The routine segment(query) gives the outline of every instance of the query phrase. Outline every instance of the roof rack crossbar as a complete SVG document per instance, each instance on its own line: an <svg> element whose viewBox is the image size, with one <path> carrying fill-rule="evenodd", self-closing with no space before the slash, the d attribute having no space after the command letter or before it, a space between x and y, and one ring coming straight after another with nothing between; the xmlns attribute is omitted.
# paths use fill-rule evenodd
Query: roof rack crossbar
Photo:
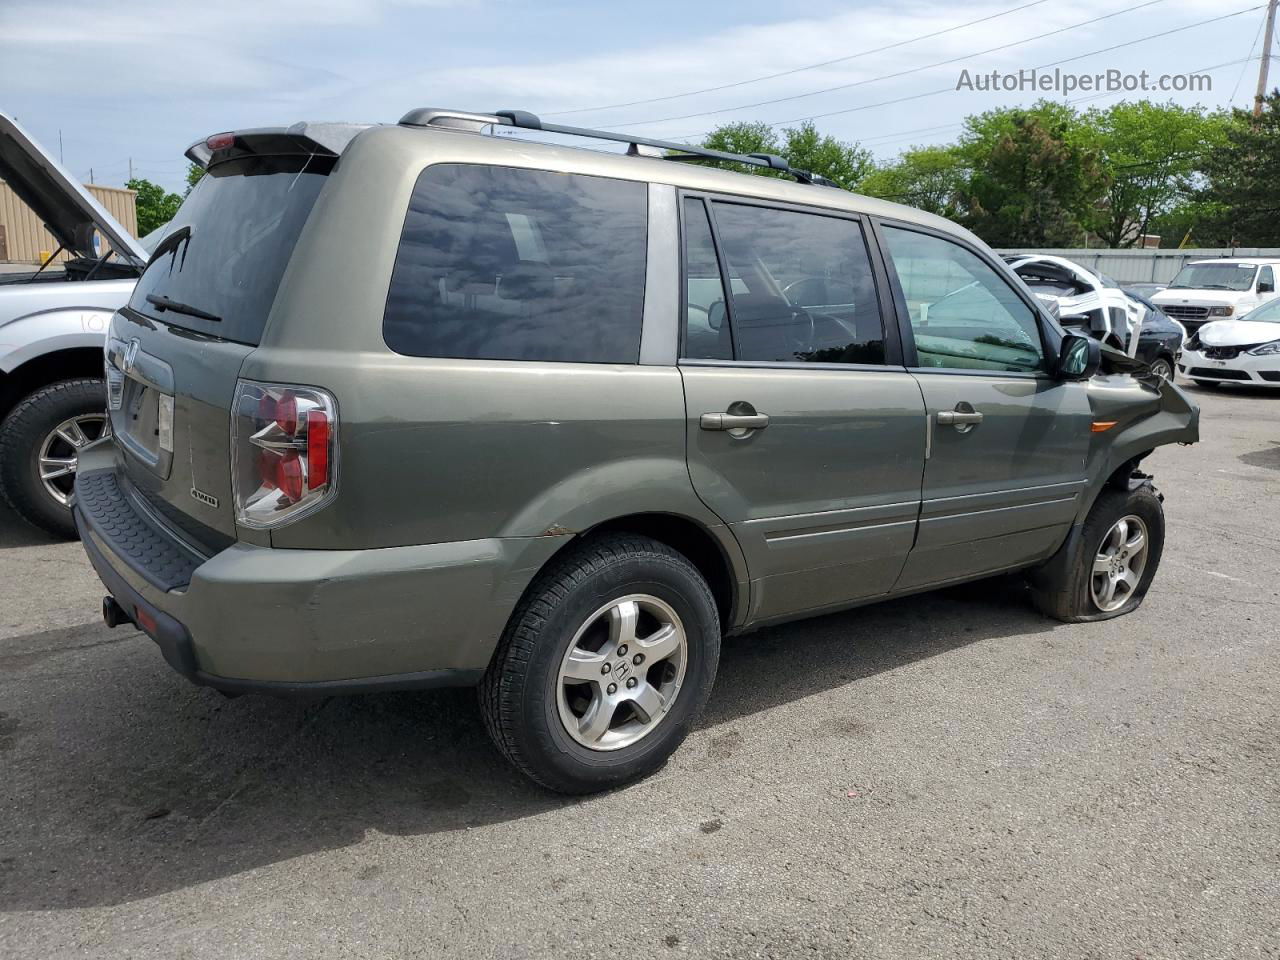
<svg viewBox="0 0 1280 960"><path fill-rule="evenodd" d="M411 111L401 119L400 124L414 126L439 126L479 128L486 126L504 126L630 144L629 154L639 154L641 145L666 152L659 158L681 162L695 162L707 160L729 162L775 170L793 177L801 183L835 187L839 186L825 177L792 167L784 157L765 153L739 154L715 150L692 145L595 129L546 123L533 113L519 110L501 110L489 115L435 109L422 108Z"/></svg>

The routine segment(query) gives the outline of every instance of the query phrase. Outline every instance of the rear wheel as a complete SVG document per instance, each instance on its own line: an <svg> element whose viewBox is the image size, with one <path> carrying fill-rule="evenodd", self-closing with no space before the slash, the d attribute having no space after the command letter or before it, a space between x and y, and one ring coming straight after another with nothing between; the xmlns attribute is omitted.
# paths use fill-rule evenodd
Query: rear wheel
<svg viewBox="0 0 1280 960"><path fill-rule="evenodd" d="M23 399L0 424L0 488L5 500L24 520L57 536L74 538L75 530L69 506L80 450L109 433L103 384L100 380L84 378L57 382L42 387Z"/></svg>
<svg viewBox="0 0 1280 960"><path fill-rule="evenodd" d="M1030 576L1034 601L1041 611L1064 622L1100 621L1130 613L1140 605L1158 569L1164 542L1164 514L1158 494L1147 484L1125 492L1110 490L1102 492L1080 530L1069 539L1059 556Z"/></svg>
<svg viewBox="0 0 1280 960"><path fill-rule="evenodd" d="M709 697L718 662L720 634L715 602L705 580L685 557L661 543L634 535L615 535L579 546L541 575L513 615L479 691L488 731L501 752L522 772L545 787L565 793L588 793L627 783L658 769L682 742Z"/></svg>

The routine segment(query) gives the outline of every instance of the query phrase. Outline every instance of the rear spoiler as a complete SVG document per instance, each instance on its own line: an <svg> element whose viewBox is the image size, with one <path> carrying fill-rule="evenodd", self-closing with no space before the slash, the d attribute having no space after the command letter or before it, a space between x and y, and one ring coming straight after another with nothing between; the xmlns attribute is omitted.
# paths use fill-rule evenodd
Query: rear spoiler
<svg viewBox="0 0 1280 960"><path fill-rule="evenodd" d="M322 123L299 122L288 127L262 128L216 134L192 144L184 153L187 158L204 169L221 162L253 156L324 156L336 158L359 133L373 126L372 124Z"/></svg>

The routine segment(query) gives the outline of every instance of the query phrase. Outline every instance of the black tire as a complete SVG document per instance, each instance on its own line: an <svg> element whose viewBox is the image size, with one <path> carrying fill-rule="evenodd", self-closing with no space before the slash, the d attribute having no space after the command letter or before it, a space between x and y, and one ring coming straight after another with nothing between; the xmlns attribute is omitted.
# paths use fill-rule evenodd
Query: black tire
<svg viewBox="0 0 1280 960"><path fill-rule="evenodd" d="M1107 490L1100 494L1084 523L1072 534L1056 556L1044 566L1029 575L1034 603L1042 613L1064 622L1088 622L1105 620L1131 613L1140 606L1159 567L1165 535L1164 515L1160 497L1148 482L1127 491ZM1105 610L1096 602L1091 587L1094 563L1109 533L1118 521L1128 516L1137 516L1146 527L1147 556L1136 586L1118 609Z"/></svg>
<svg viewBox="0 0 1280 960"><path fill-rule="evenodd" d="M1172 358L1166 355L1160 355L1153 360L1150 365L1152 374L1171 381L1175 380L1175 366Z"/></svg>
<svg viewBox="0 0 1280 960"><path fill-rule="evenodd" d="M542 786L561 793L584 794L620 786L657 770L682 743L709 698L718 664L720 629L716 603L702 575L683 555L663 544L639 535L619 534L586 541L555 560L535 581L512 615L478 692L488 732L499 750L517 769ZM678 613L687 640L684 678L661 719L638 741L608 752L587 748L571 736L561 718L557 697L561 688L560 667L576 634L603 605L634 594L651 595Z"/></svg>
<svg viewBox="0 0 1280 960"><path fill-rule="evenodd" d="M105 411L106 402L103 381L90 378L81 378L55 382L42 387L21 400L0 424L0 494L17 515L32 525L59 537L74 539L76 534L69 508L55 500L40 480L39 453L44 439L62 422L74 417Z"/></svg>

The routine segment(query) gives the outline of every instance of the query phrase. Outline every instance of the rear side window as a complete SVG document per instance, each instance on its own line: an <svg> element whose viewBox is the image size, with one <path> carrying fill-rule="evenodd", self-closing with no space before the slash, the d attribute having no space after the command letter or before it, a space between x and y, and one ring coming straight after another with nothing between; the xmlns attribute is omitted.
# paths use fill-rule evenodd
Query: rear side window
<svg viewBox="0 0 1280 960"><path fill-rule="evenodd" d="M443 164L426 168L414 187L393 272L384 319L384 340L393 351L410 356L475 359L627 363L638 362L646 263L647 193L645 184L597 177L485 165Z"/></svg>
<svg viewBox="0 0 1280 960"><path fill-rule="evenodd" d="M203 176L167 227L131 297L130 309L165 323L252 345L259 343L282 276L301 231L332 166L332 158L306 157L255 157L218 163Z"/></svg>
<svg viewBox="0 0 1280 960"><path fill-rule="evenodd" d="M729 280L729 320L732 330L734 358L740 361L882 364L885 358L884 332L866 243L857 221L787 210L715 201L711 205ZM697 303L693 286L696 243L701 226L686 206L690 305ZM687 322L687 344L695 346L695 322L701 319L691 309ZM717 309L713 303L705 306L712 330L717 328ZM713 350L728 350L726 338L720 337ZM718 356L722 353L703 352L700 356ZM714 292L719 283L707 282Z"/></svg>

